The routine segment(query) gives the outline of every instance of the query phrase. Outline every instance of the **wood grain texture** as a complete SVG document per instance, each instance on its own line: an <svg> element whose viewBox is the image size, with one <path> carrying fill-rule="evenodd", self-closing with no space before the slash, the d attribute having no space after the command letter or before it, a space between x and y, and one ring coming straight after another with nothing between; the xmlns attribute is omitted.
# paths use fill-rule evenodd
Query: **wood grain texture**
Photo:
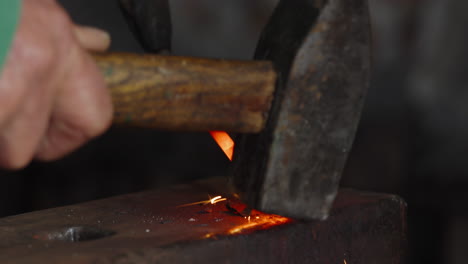
<svg viewBox="0 0 468 264"><path fill-rule="evenodd" d="M272 100L276 82L276 75L270 62L260 61L233 61L187 57L148 55L141 55L121 53L93 54L105 78L107 84L111 91L115 110L114 119L114 124L170 130L197 131L222 130L230 132L255 133L261 131L265 124Z"/></svg>

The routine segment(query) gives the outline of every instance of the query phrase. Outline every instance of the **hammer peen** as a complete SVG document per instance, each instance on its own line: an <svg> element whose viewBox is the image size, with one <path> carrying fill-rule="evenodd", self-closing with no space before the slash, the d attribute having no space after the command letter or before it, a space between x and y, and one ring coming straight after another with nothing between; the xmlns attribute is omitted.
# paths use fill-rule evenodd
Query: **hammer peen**
<svg viewBox="0 0 468 264"><path fill-rule="evenodd" d="M275 10L263 32L255 54L256 61L235 61L168 56L120 54L95 54L96 62L102 70L111 91L115 107L115 123L162 129L192 131L221 130L244 133L238 138L230 179L235 192L251 207L268 212L303 219L326 219L335 198L342 172L355 135L368 85L370 62L370 30L367 0L281 0Z"/></svg>

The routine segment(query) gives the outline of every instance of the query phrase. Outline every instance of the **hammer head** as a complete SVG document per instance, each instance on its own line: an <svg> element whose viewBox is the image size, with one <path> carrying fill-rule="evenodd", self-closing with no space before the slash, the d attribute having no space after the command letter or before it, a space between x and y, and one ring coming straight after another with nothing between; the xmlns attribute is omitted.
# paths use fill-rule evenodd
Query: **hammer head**
<svg viewBox="0 0 468 264"><path fill-rule="evenodd" d="M256 53L256 58L272 60L279 74L278 86L267 125L262 133L254 135L242 135L237 141L231 180L237 192L248 205L264 211L302 219L326 219L337 192L340 178L355 134L368 85L370 61L370 30L367 0L281 0L262 34Z"/></svg>
<svg viewBox="0 0 468 264"><path fill-rule="evenodd" d="M120 5L127 21L134 34L147 52L158 53L170 51L171 47L172 27L169 0L119 0Z"/></svg>

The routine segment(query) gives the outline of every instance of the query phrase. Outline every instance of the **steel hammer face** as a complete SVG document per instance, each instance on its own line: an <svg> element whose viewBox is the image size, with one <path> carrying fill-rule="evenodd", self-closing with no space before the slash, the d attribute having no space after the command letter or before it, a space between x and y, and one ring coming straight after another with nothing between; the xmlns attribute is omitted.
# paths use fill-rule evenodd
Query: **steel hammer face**
<svg viewBox="0 0 468 264"><path fill-rule="evenodd" d="M301 0L281 0L261 36L255 58L272 60L279 74L279 79L273 103L265 129L259 134L243 135L238 138L231 175L231 180L236 192L252 207L264 211L302 219L326 219L335 197L343 169L355 135L368 85L370 62L370 30L367 0L333 0L323 1Z"/></svg>

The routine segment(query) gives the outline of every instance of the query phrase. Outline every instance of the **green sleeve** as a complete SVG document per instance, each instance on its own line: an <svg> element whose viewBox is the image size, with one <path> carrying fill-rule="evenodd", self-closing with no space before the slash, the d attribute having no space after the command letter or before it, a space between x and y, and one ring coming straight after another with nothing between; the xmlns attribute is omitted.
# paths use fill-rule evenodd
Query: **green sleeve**
<svg viewBox="0 0 468 264"><path fill-rule="evenodd" d="M0 0L0 71L4 63L6 56L8 53L14 34L16 30L17 23L19 19L20 13L21 4L21 0Z"/></svg>

